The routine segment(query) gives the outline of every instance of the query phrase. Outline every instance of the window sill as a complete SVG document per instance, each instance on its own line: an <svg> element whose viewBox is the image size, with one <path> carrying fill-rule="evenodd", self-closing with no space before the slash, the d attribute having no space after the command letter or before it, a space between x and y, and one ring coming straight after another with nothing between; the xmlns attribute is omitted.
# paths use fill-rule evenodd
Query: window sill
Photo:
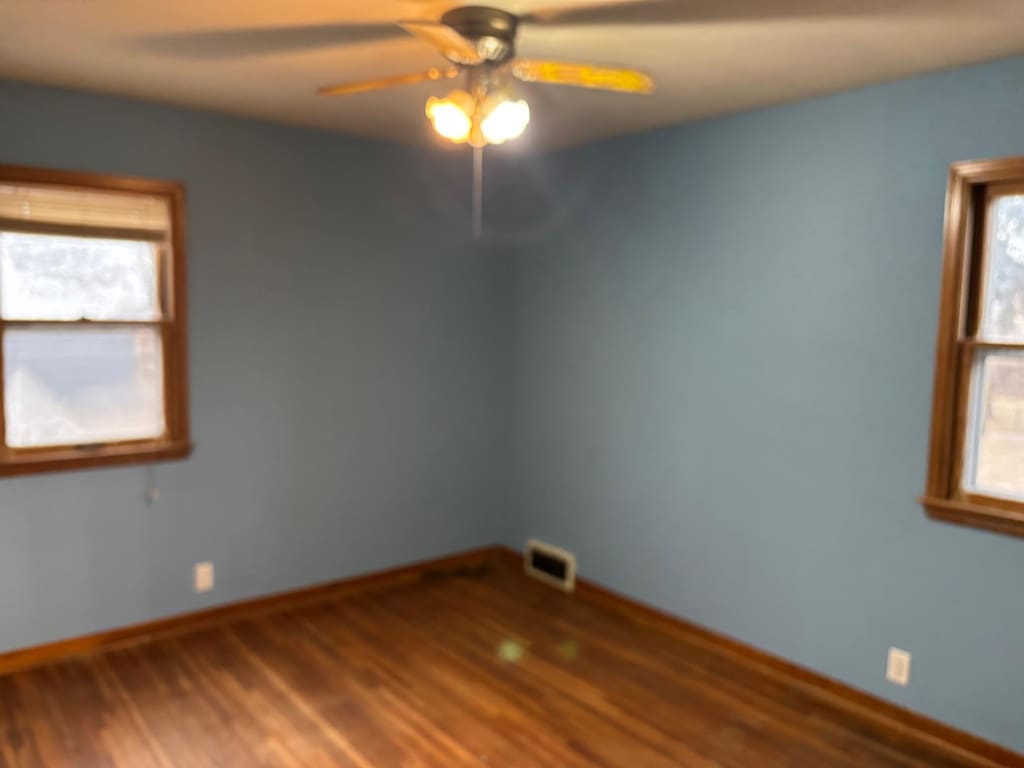
<svg viewBox="0 0 1024 768"><path fill-rule="evenodd" d="M1024 513L955 500L925 497L919 500L929 517L947 522L955 523L1000 533L1024 537Z"/></svg>
<svg viewBox="0 0 1024 768"><path fill-rule="evenodd" d="M68 448L42 452L8 453L6 457L0 457L0 477L5 477L43 473L175 460L187 458L192 452L194 445L189 441L161 441L152 443L134 443L116 444L89 449Z"/></svg>

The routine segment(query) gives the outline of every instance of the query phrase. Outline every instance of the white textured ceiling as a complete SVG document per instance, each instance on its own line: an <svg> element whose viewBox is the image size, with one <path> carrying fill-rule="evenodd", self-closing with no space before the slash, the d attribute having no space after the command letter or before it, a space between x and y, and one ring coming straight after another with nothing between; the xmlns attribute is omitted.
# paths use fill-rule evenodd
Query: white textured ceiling
<svg viewBox="0 0 1024 768"><path fill-rule="evenodd" d="M314 96L315 87L328 83L420 71L444 62L429 46L380 26L347 28L342 25L437 17L456 3L411 0L0 0L0 77L127 95L412 143L433 141L423 114L424 99L451 86L434 83L333 99ZM652 73L658 92L649 97L608 94L551 86L526 87L535 120L521 144L536 147L562 146L1024 52L1024 0L649 0L616 15L631 23L614 25L593 12L574 25L525 24L518 39L521 56L638 67ZM548 10L553 0L512 0L494 5L518 14ZM298 41L309 47L291 49Z"/></svg>

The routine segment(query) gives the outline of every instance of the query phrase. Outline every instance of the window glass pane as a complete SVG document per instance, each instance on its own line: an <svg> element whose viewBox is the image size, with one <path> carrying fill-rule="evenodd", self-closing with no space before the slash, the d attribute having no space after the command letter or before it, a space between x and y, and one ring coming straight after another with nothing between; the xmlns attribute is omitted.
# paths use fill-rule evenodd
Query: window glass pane
<svg viewBox="0 0 1024 768"><path fill-rule="evenodd" d="M4 319L65 320L153 320L159 317L156 245L147 242L0 232L0 310Z"/></svg>
<svg viewBox="0 0 1024 768"><path fill-rule="evenodd" d="M16 447L71 445L159 437L165 432L164 418L161 338L155 329L146 327L129 329L7 330L4 339L4 370L6 434L8 446Z"/></svg>
<svg viewBox="0 0 1024 768"><path fill-rule="evenodd" d="M1024 341L1024 195L1009 195L997 198L992 202L989 212L984 299L980 333L982 338L997 341Z"/></svg>
<svg viewBox="0 0 1024 768"><path fill-rule="evenodd" d="M967 489L995 496L1024 499L1024 353L1004 351L989 351L978 354L972 377L965 479Z"/></svg>

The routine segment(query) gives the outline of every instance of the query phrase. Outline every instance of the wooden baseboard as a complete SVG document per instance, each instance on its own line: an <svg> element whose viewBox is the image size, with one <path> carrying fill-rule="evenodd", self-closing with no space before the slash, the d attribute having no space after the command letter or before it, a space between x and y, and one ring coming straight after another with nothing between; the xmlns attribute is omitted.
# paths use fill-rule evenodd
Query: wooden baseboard
<svg viewBox="0 0 1024 768"><path fill-rule="evenodd" d="M719 654L728 656L748 666L752 666L831 705L872 721L891 731L896 731L939 748L953 756L975 762L978 766L1024 768L1024 756L991 742L892 703L779 657L628 597L590 581L577 577L576 594L579 598L629 616L633 620L679 637L689 643L697 643ZM523 554L501 546L496 556L507 564L522 569Z"/></svg>
<svg viewBox="0 0 1024 768"><path fill-rule="evenodd" d="M347 579L310 586L138 624L8 652L0 654L0 675L74 657L147 641L151 639L188 631L246 616L300 604L341 597L345 595L389 587L423 578L432 574L449 572L464 568L478 567L494 561L498 547L485 547Z"/></svg>

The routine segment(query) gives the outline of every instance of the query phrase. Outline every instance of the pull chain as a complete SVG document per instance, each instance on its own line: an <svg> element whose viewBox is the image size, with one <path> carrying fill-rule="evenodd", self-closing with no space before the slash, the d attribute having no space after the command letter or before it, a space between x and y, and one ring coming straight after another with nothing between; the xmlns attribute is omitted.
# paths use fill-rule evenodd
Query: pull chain
<svg viewBox="0 0 1024 768"><path fill-rule="evenodd" d="M472 195L473 199L472 224L473 237L478 240L482 236L483 172L483 147L478 146L473 148L473 190Z"/></svg>

